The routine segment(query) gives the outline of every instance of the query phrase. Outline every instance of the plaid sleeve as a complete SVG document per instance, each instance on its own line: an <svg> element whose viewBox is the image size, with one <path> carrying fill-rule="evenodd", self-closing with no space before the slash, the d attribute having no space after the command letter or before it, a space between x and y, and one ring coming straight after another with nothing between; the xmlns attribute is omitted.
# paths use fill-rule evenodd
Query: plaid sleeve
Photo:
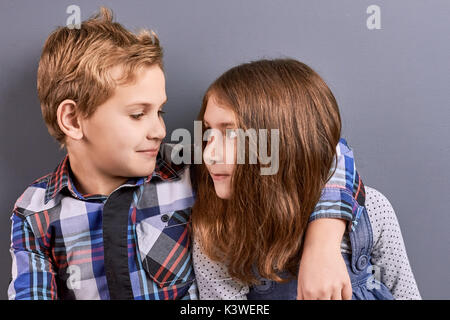
<svg viewBox="0 0 450 320"><path fill-rule="evenodd" d="M365 191L364 186L356 169L352 150L349 147L345 139L341 138L336 149L337 153L337 162L336 169L332 176L323 188L321 196L313 212L310 217L309 222L321 218L339 218L349 221L349 227L353 229L356 224L365 205ZM333 171L335 166L333 165L330 171Z"/></svg>
<svg viewBox="0 0 450 320"><path fill-rule="evenodd" d="M41 245L35 236L30 225L24 217L14 213L11 218L12 222L10 251L12 258L12 279L9 285L8 292L8 298L11 300L57 300L56 280L54 268L45 248Z"/></svg>

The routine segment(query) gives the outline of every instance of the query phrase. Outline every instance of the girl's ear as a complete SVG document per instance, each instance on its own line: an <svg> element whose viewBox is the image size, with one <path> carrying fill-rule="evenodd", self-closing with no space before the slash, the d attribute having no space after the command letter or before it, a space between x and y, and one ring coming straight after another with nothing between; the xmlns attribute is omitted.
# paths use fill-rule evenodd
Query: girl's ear
<svg viewBox="0 0 450 320"><path fill-rule="evenodd" d="M76 140L79 140L83 138L83 133L80 121L78 115L76 111L76 104L73 100L67 99L60 103L57 109L57 119L59 127L63 131L66 136Z"/></svg>

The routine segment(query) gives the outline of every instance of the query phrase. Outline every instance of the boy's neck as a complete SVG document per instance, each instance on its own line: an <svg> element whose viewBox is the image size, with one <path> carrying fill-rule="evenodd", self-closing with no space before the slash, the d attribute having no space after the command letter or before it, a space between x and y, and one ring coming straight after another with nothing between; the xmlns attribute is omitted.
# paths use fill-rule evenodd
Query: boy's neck
<svg viewBox="0 0 450 320"><path fill-rule="evenodd" d="M128 179L124 177L110 176L103 174L97 169L91 166L90 162L77 159L74 154L69 154L69 160L70 166L73 176L73 182L78 192L83 195L90 194L96 194L108 196L121 185L125 183Z"/></svg>

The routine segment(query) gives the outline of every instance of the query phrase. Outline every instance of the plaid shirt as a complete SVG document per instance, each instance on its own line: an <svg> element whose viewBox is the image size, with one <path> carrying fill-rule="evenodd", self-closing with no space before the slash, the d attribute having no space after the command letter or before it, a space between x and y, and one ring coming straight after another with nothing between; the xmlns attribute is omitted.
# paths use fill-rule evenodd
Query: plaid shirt
<svg viewBox="0 0 450 320"><path fill-rule="evenodd" d="M111 299L114 288L116 298L124 298L119 293L125 289L116 282L122 277L129 286L129 299L197 299L197 289L192 264L188 223L194 199L188 167L169 164L162 159L160 152L154 173L150 176L130 179L107 197L100 195L81 195L74 186L68 156L58 165L54 172L33 182L16 202L12 218L11 253L13 262L12 269L12 279L8 291L9 299ZM123 237L124 243L115 244L121 236L114 229L106 231L106 207L112 220L119 216L120 198L114 195L131 188L130 201L124 206L125 210L121 216L125 217ZM114 255L114 251L122 246L126 257L120 261ZM111 221L112 229L118 225ZM110 240L105 241L108 232Z"/></svg>
<svg viewBox="0 0 450 320"><path fill-rule="evenodd" d="M365 205L365 192L364 185L356 169L353 152L348 145L345 139L341 138L336 148L337 158L337 163L334 162L329 172L334 172L326 184L322 191L320 199L309 219L310 222L319 218L339 218L349 221L348 228L353 230L357 224Z"/></svg>

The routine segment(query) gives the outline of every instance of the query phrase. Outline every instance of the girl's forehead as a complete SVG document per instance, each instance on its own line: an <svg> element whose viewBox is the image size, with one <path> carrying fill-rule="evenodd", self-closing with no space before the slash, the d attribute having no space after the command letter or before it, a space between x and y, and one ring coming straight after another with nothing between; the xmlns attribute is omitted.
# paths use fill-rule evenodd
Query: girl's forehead
<svg viewBox="0 0 450 320"><path fill-rule="evenodd" d="M203 118L204 122L205 122L212 126L218 126L221 124L236 125L236 115L234 111L229 107L222 104L212 97L209 97L205 112Z"/></svg>

